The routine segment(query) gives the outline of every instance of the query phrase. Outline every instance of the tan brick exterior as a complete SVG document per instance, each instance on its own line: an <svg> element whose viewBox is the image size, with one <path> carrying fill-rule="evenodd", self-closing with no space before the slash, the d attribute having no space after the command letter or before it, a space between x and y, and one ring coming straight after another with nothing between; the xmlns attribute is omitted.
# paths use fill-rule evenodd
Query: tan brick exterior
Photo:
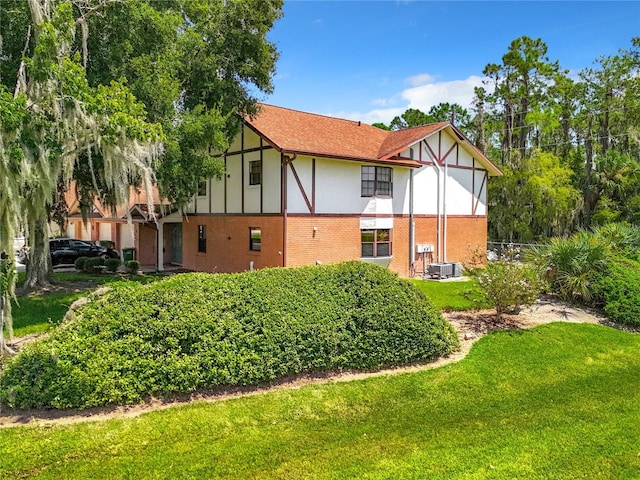
<svg viewBox="0 0 640 480"><path fill-rule="evenodd" d="M190 270L210 272L239 272L249 270L252 260L256 269L283 265L283 220L282 216L210 215L191 215L182 223L183 267ZM260 227L262 235L261 243L261 251L249 251L249 227ZM206 225L207 242L206 253L198 253L198 225Z"/></svg>
<svg viewBox="0 0 640 480"><path fill-rule="evenodd" d="M291 216L287 218L287 237L286 260L287 266L313 265L319 260L324 264L360 259L361 250L360 239L360 216ZM487 234L487 217L449 216L447 222L447 260L451 262L460 262L464 264L469 260L475 248L480 248L483 252L486 248ZM394 227L392 231L392 259L388 268L403 277L410 276L409 261L409 216L394 216ZM437 218L433 216L418 216L414 218L415 228L415 243L433 244L437 249ZM431 257L427 256L427 263L437 261L437 251ZM416 255L418 269L422 270L422 256Z"/></svg>
<svg viewBox="0 0 640 480"><path fill-rule="evenodd" d="M336 263L360 258L361 247L360 242L360 229L359 216L289 216L287 220L287 239L286 262L287 266L311 265L319 261L325 264Z"/></svg>

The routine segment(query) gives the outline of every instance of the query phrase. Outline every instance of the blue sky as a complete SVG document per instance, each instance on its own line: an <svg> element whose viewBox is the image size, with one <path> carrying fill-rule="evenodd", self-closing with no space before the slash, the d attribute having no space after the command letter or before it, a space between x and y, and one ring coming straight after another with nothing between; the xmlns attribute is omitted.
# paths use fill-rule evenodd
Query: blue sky
<svg viewBox="0 0 640 480"><path fill-rule="evenodd" d="M260 97L267 103L300 110L369 122L387 122L410 107L426 111L433 105L445 101L468 105L473 94L473 87L480 84L486 63L499 63L510 42L523 35L541 39L547 44L549 57L574 74L593 63L601 54L615 54L619 48L629 48L631 36L640 36L640 1L493 1L369 1L361 0L343 1L285 0L284 17L277 22L269 36L280 52L273 94Z"/></svg>

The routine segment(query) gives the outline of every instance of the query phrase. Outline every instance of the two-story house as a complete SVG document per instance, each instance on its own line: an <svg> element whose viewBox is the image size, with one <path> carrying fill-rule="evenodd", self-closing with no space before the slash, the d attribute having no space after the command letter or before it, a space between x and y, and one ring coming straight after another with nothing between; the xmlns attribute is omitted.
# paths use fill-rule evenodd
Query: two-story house
<svg viewBox="0 0 640 480"><path fill-rule="evenodd" d="M476 249L485 250L487 238L487 188L489 177L502 173L450 123L446 122L389 132L360 122L324 116L263 104L255 117L245 118L243 127L228 149L220 153L227 171L222 179L207 179L183 216L178 213L159 219L157 266L173 261L188 269L215 272L234 272L274 266L296 266L359 259L378 263L404 276L410 275L412 264L421 270L423 262L464 262ZM426 254L415 254L417 247Z"/></svg>

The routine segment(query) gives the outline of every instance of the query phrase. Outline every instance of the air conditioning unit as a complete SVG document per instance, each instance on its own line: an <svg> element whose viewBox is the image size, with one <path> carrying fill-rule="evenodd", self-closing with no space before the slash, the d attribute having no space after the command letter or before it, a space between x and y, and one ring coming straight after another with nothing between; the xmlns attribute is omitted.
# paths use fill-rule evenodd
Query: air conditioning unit
<svg viewBox="0 0 640 480"><path fill-rule="evenodd" d="M427 268L428 268L427 272L429 276L436 277L439 279L444 279L453 276L453 263L432 263L434 264L429 264Z"/></svg>
<svg viewBox="0 0 640 480"><path fill-rule="evenodd" d="M416 244L416 253L430 253L434 252L434 245L432 244Z"/></svg>

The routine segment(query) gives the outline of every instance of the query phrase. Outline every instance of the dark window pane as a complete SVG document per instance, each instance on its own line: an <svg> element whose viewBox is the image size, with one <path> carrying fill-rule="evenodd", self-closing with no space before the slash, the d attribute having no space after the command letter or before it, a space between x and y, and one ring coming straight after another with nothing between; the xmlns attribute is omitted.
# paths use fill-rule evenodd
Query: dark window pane
<svg viewBox="0 0 640 480"><path fill-rule="evenodd" d="M364 180L362 181L361 190L361 196L364 197L370 197L374 195L375 193L375 182L373 181Z"/></svg>
<svg viewBox="0 0 640 480"><path fill-rule="evenodd" d="M391 194L391 183L389 182L380 182L380 180L377 184L377 190L376 194L382 196L390 196Z"/></svg>
<svg viewBox="0 0 640 480"><path fill-rule="evenodd" d="M361 233L361 241L364 243L368 242L369 243L373 243L374 241L375 236L374 234L374 230L362 230Z"/></svg>
<svg viewBox="0 0 640 480"><path fill-rule="evenodd" d="M374 244L370 243L363 243L362 246L362 252L361 256L364 257L373 257L374 255Z"/></svg>
<svg viewBox="0 0 640 480"><path fill-rule="evenodd" d="M389 256L390 254L390 243L377 243L376 246L376 256Z"/></svg>
<svg viewBox="0 0 640 480"><path fill-rule="evenodd" d="M205 180L200 180L198 184L198 193L197 191L198 196L206 196L207 194L207 181Z"/></svg>
<svg viewBox="0 0 640 480"><path fill-rule="evenodd" d="M250 161L249 164L249 185L257 185L261 184L261 179L262 167L260 161Z"/></svg>
<svg viewBox="0 0 640 480"><path fill-rule="evenodd" d="M204 225L198 225L198 252L205 253L206 253L206 226Z"/></svg>
<svg viewBox="0 0 640 480"><path fill-rule="evenodd" d="M390 237L389 236L390 229L380 229L376 231L376 240L379 242L388 242Z"/></svg>
<svg viewBox="0 0 640 480"><path fill-rule="evenodd" d="M250 227L250 231L249 246L250 250L255 251L261 251L261 229L256 227Z"/></svg>

